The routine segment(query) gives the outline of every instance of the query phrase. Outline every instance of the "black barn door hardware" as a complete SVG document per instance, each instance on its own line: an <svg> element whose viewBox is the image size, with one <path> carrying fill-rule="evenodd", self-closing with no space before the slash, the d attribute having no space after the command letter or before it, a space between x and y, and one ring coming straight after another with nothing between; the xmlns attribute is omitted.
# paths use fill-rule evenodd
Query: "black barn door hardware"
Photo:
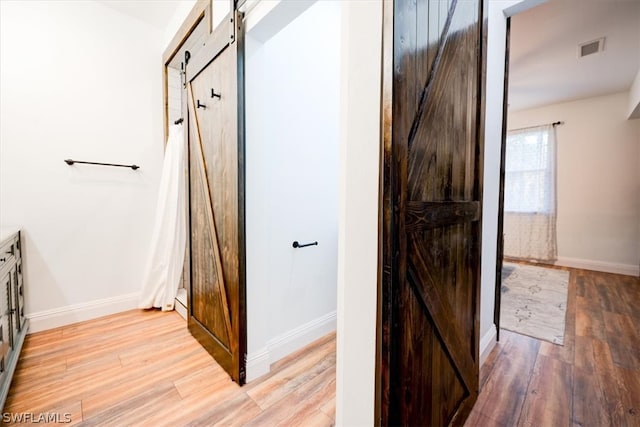
<svg viewBox="0 0 640 427"><path fill-rule="evenodd" d="M215 93L215 91L212 87L211 92L211 98L212 98L216 97L220 99L221 98L221 94L219 93Z"/></svg>
<svg viewBox="0 0 640 427"><path fill-rule="evenodd" d="M67 159L63 161L69 165L72 165L76 163L81 164L97 165L104 166L123 167L127 168L131 168L132 170L136 170L140 168L140 166L134 164L130 165L117 164L107 163L94 162L82 161Z"/></svg>
<svg viewBox="0 0 640 427"><path fill-rule="evenodd" d="M201 108L206 109L206 105L202 104L198 99L197 102L197 108Z"/></svg>
<svg viewBox="0 0 640 427"><path fill-rule="evenodd" d="M174 121L174 124L177 125L183 123L184 118L183 120L183 118L179 118L178 120Z"/></svg>
<svg viewBox="0 0 640 427"><path fill-rule="evenodd" d="M317 246L318 244L318 242L317 241L310 243L305 244L301 244L297 241L294 241L292 245L294 249L295 248L302 248L310 246Z"/></svg>

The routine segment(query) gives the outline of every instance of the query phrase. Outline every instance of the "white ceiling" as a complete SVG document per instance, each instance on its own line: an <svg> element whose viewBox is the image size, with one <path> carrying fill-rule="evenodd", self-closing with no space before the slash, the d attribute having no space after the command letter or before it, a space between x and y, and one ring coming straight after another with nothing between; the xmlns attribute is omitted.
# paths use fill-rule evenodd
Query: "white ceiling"
<svg viewBox="0 0 640 427"><path fill-rule="evenodd" d="M145 22L160 30L164 30L180 3L184 2L184 0L96 0L100 3L122 13Z"/></svg>
<svg viewBox="0 0 640 427"><path fill-rule="evenodd" d="M513 17L511 21L511 35L509 81L509 104L512 111L627 90L631 87L634 78L640 67L640 0L550 0L550 1ZM578 59L578 44L596 39L606 37L603 52Z"/></svg>

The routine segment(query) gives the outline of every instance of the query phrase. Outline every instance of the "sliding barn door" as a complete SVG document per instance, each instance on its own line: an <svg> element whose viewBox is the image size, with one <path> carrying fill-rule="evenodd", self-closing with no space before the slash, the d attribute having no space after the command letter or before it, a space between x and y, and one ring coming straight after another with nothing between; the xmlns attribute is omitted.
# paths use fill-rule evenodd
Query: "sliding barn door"
<svg viewBox="0 0 640 427"><path fill-rule="evenodd" d="M243 49L241 33L236 27L232 32L227 25L221 25L206 41L205 45L186 65L189 138L189 165L191 278L188 325L190 331L237 383L244 384L245 378L246 318L245 314L244 233L244 188L243 99ZM224 23L237 21L229 15Z"/></svg>
<svg viewBox="0 0 640 427"><path fill-rule="evenodd" d="M380 364L381 381L379 397L381 424L438 426L463 424L477 397L479 366L478 362L482 156L483 86L484 48L483 43L482 2L477 0L431 0L397 1L385 7L385 129L383 211L382 340Z"/></svg>

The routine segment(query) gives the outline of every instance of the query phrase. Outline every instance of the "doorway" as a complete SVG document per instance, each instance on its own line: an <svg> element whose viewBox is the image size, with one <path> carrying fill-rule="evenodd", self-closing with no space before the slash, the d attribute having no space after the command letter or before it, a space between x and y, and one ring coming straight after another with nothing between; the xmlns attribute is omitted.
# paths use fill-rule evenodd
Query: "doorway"
<svg viewBox="0 0 640 427"><path fill-rule="evenodd" d="M249 381L267 373L274 362L336 329L336 318L338 214L338 170L340 127L340 3L320 2L281 2L273 9L261 3L245 14L246 34L246 226L247 248L247 377Z"/></svg>
<svg viewBox="0 0 640 427"><path fill-rule="evenodd" d="M507 56L505 66L502 147L501 191L499 212L495 293L496 305L494 315L496 325L503 323L500 316L503 278L502 257L514 257L528 263L537 258L538 263L564 268L575 268L638 276L638 231L633 231L639 212L630 207L628 195L637 193L637 180L628 177L637 171L637 132L629 105L629 90L637 73L637 65L631 64L629 52L637 52L637 32L640 7L631 1L608 7L597 2L568 1L559 3L527 1L519 4L521 10L507 11ZM508 202L510 188L504 189L506 165L511 174L519 174L518 167L524 164L509 166L508 147L517 148L525 135L531 148L546 139L545 132L556 138L556 200L552 201L557 219L553 238L557 240L557 253L541 257L536 243L533 251L523 256L506 245L503 252L503 239L518 233L509 222L514 210L525 210L525 206ZM546 36L554 41L546 44L545 38L533 40L530 36L542 25L547 27ZM542 212L546 209L542 205L535 209L528 209ZM533 232L536 236L545 235L544 230Z"/></svg>

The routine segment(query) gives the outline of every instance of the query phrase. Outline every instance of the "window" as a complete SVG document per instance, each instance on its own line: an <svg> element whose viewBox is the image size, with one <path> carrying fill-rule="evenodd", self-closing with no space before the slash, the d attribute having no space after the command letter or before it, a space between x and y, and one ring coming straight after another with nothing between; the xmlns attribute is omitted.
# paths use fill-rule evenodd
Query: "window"
<svg viewBox="0 0 640 427"><path fill-rule="evenodd" d="M518 213L535 213L550 214L555 211L555 176L553 130L552 126L546 126L512 131L508 132L506 147L504 205L505 212Z"/></svg>
<svg viewBox="0 0 640 427"><path fill-rule="evenodd" d="M504 256L531 260L554 261L557 257L556 216L555 154L556 150L555 132L552 125L516 130L508 133L506 145L504 203Z"/></svg>

